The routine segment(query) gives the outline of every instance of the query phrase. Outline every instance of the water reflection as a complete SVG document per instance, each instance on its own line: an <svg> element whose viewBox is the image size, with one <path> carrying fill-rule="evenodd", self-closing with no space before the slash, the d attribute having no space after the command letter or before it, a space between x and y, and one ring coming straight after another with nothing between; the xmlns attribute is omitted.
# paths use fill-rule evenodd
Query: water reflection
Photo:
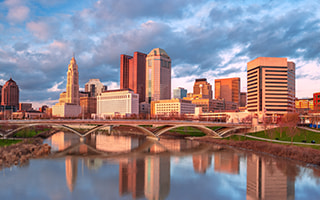
<svg viewBox="0 0 320 200"><path fill-rule="evenodd" d="M236 150L187 140L173 139L161 139L157 141L139 137L109 136L100 134L92 135L83 141L71 134L60 132L46 141L53 147L52 159L33 162L28 166L23 168L15 168L14 172L22 178L20 183L16 184L17 177L10 175L10 170L3 170L3 175L0 181L0 199L22 199L15 190L23 191L26 185L31 187L33 191L43 195L43 191L61 191L60 198L55 199L107 199L212 199L316 199L320 194L318 189L320 185L319 178L319 169L311 169L302 167L290 162L264 156L259 156L255 154L241 152ZM35 199L34 195L28 196L24 199ZM46 180L45 185L43 180L38 182L38 178ZM4 187L10 184L10 188Z"/></svg>
<svg viewBox="0 0 320 200"><path fill-rule="evenodd" d="M276 160L272 159L267 159L254 155L248 155L247 158L247 200L260 199L294 199L295 195L295 190L294 177L289 176L282 171L281 165L278 167Z"/></svg>

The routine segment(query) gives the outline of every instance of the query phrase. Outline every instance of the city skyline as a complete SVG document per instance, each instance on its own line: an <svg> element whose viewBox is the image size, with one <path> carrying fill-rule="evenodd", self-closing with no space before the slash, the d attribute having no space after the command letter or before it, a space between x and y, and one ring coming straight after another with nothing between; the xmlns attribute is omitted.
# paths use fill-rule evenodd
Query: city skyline
<svg viewBox="0 0 320 200"><path fill-rule="evenodd" d="M79 86L84 91L84 84L91 79L100 79L102 83L112 89L120 88L120 54L126 54L130 55L136 51L147 53L154 48L163 48L172 59L172 88L183 87L191 92L195 78L206 78L212 86L215 79L241 77L241 91L246 91L246 63L258 57L285 57L296 63L296 96L300 98L305 97L312 97L313 93L318 92L320 66L319 61L319 43L316 36L320 33L319 14L308 11L320 7L319 3L313 2L295 1L293 7L291 1L276 2L272 1L242 1L237 3L214 1L163 1L157 6L153 6L149 1L138 1L140 3L108 1L59 1L55 2L37 1L28 2L17 0L0 1L0 31L2 38L0 42L0 85L4 84L11 77L15 80L21 89L20 102L32 102L35 107L39 107L43 104L52 105L58 101L60 93L64 91L66 86L66 67L74 51L79 67ZM137 6L127 6L132 4Z"/></svg>

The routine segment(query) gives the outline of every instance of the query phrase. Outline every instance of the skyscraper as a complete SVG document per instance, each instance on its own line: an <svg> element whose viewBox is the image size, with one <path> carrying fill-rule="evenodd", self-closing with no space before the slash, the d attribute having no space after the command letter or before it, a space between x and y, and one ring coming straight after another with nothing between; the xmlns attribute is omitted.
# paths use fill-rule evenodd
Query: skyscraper
<svg viewBox="0 0 320 200"><path fill-rule="evenodd" d="M278 113L279 114L284 114L288 112L293 112L295 109L295 63L291 62L287 62L287 58L259 57L247 63L247 107L249 112L262 112L268 114Z"/></svg>
<svg viewBox="0 0 320 200"><path fill-rule="evenodd" d="M179 87L173 90L173 98L184 99L182 98L187 97L187 90L183 88Z"/></svg>
<svg viewBox="0 0 320 200"><path fill-rule="evenodd" d="M147 55L143 53L138 52L134 52L134 57L122 54L120 57L120 89L130 89L134 91L134 93L139 94L139 102L141 102L145 101L145 96L146 72L145 73L146 65L146 59Z"/></svg>
<svg viewBox="0 0 320 200"><path fill-rule="evenodd" d="M209 83L208 83L206 78L201 78L203 79L196 79L194 84L193 91L193 97L198 96L199 98L206 99L212 99L213 95L212 89L212 85Z"/></svg>
<svg viewBox="0 0 320 200"><path fill-rule="evenodd" d="M19 108L19 88L15 81L10 78L5 84L2 88L2 96L1 105L6 106L14 106L16 110L17 109Z"/></svg>
<svg viewBox="0 0 320 200"><path fill-rule="evenodd" d="M98 96L103 92L107 90L107 86L105 86L101 83L99 79L90 79L85 85L85 92L89 92L90 93L90 97L96 97Z"/></svg>
<svg viewBox="0 0 320 200"><path fill-rule="evenodd" d="M72 57L72 58L69 65L68 66L67 79L67 83L66 92L62 92L60 95L59 103L55 104L52 108L52 115L58 117L77 117L80 115L81 111L79 93L79 81L78 66L74 57Z"/></svg>
<svg viewBox="0 0 320 200"><path fill-rule="evenodd" d="M166 99L171 99L171 60L167 53L162 49L160 48L155 48L147 55L146 62L146 101L148 102Z"/></svg>
<svg viewBox="0 0 320 200"><path fill-rule="evenodd" d="M239 107L240 103L240 78L235 78L217 79L215 81L215 99L223 99L228 102L233 102L238 104Z"/></svg>
<svg viewBox="0 0 320 200"><path fill-rule="evenodd" d="M70 63L68 66L67 79L66 98L66 103L70 103L72 104L79 105L79 81L78 66L74 57L71 58Z"/></svg>

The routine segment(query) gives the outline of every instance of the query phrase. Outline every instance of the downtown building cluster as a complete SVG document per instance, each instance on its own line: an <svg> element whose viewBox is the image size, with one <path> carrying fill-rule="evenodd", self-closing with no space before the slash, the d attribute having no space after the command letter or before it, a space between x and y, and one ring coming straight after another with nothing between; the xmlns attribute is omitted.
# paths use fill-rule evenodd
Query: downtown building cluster
<svg viewBox="0 0 320 200"><path fill-rule="evenodd" d="M88 118L103 119L117 117L137 117L152 118L176 116L185 116L189 118L204 117L211 120L215 119L234 122L239 122L250 115L258 118L262 116L269 116L274 120L288 113L297 111L301 114L316 113L320 110L320 93L315 93L314 98L306 99L296 99L295 94L295 63L289 61L285 58L265 57L259 57L247 63L247 92L240 92L240 77L234 77L214 80L214 93L212 86L206 78L195 79L192 93L182 87L171 89L171 59L165 50L156 47L147 54L139 52L134 52L133 56L127 55L120 55L120 88L116 90L109 90L97 79L90 79L85 85L85 91L79 91L79 77L78 66L74 57L72 57L68 66L66 91L60 94L59 102L51 108L44 106L38 111L33 111L31 103L19 103L19 87L11 78L2 88L1 107L2 119L5 113L12 118L32 118L31 112L38 112L37 117L47 117Z"/></svg>

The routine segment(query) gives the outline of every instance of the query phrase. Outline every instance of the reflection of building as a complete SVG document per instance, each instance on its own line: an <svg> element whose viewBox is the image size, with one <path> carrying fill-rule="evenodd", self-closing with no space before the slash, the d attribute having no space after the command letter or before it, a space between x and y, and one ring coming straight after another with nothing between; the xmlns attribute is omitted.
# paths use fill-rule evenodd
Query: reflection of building
<svg viewBox="0 0 320 200"><path fill-rule="evenodd" d="M238 107L240 103L240 78L227 78L225 79L216 79L215 82L215 99L223 99L227 102L232 102L237 104Z"/></svg>
<svg viewBox="0 0 320 200"><path fill-rule="evenodd" d="M170 157L160 156L162 157L154 156L149 156L145 158L145 178L144 193L146 198L150 200L151 198L152 200L159 199L165 199L168 195L170 191Z"/></svg>
<svg viewBox="0 0 320 200"><path fill-rule="evenodd" d="M247 63L247 96L248 100L247 105L247 110L250 112L262 112L268 114L278 113L279 114L284 114L288 112L294 112L295 107L294 103L295 97L295 63L291 62L287 62L287 58L279 58L263 57L259 57Z"/></svg>
<svg viewBox="0 0 320 200"><path fill-rule="evenodd" d="M79 81L78 66L74 57L73 56L68 67L66 92L61 93L60 96L59 103L58 103L52 107L52 115L58 117L78 117L81 112L79 93Z"/></svg>
<svg viewBox="0 0 320 200"><path fill-rule="evenodd" d="M255 155L247 156L247 200L263 199L294 199L295 188L294 187L294 181L290 180L289 177L279 170L276 165L276 161L272 160L267 161Z"/></svg>
<svg viewBox="0 0 320 200"><path fill-rule="evenodd" d="M63 131L59 131L61 132L56 133L49 138L49 142L51 142L50 147L51 145L52 150L62 151L63 150L69 147L74 144L78 143L80 141L79 136L76 135L71 133L64 133Z"/></svg>
<svg viewBox="0 0 320 200"><path fill-rule="evenodd" d="M226 173L231 174L239 174L239 159L238 155L237 155L232 152L216 152L214 155L214 170L218 172Z"/></svg>
<svg viewBox="0 0 320 200"><path fill-rule="evenodd" d="M199 155L194 155L192 156L193 162L194 171L200 173L205 173L208 168L210 167L211 163L211 159L212 159L211 155L203 154Z"/></svg>
<svg viewBox="0 0 320 200"><path fill-rule="evenodd" d="M147 55L146 62L146 101L148 102L166 99L171 99L171 60L167 53L162 49L160 48L155 48Z"/></svg>
<svg viewBox="0 0 320 200"><path fill-rule="evenodd" d="M95 136L96 142L96 149L109 152L120 152L129 151L139 146L140 142L139 138L128 137L124 136L111 136L100 134L99 134Z"/></svg>
<svg viewBox="0 0 320 200"><path fill-rule="evenodd" d="M121 196L129 192L131 192L132 196L133 199L141 197L145 196L144 195L145 168L145 163L143 159L134 159L132 160L124 161L120 161L119 166L119 192L120 196Z"/></svg>
<svg viewBox="0 0 320 200"><path fill-rule="evenodd" d="M172 99L170 100L164 100L152 101L151 104L151 115L168 115L166 116L173 115L180 115L178 116L185 114L194 114L195 110L195 105L190 102L192 101L180 99Z"/></svg>
<svg viewBox="0 0 320 200"><path fill-rule="evenodd" d="M182 99L185 97L187 97L187 90L181 87L177 87L179 88L173 89L173 96L174 100L175 98Z"/></svg>
<svg viewBox="0 0 320 200"><path fill-rule="evenodd" d="M146 59L147 55L143 53L138 52L134 52L134 57L122 54L120 57L120 89L130 89L134 91L134 93L139 94L139 102L144 102L145 100L145 95L146 73Z"/></svg>
<svg viewBox="0 0 320 200"><path fill-rule="evenodd" d="M13 110L17 110L19 107L19 88L15 81L10 78L4 85L2 88L1 99L2 97L1 104L1 105L6 106L13 106L16 108Z"/></svg>
<svg viewBox="0 0 320 200"><path fill-rule="evenodd" d="M128 89L124 89L120 90L111 90L103 92L100 96L97 97L97 113L98 117L102 117L116 115L116 114L123 115L139 114L139 95L134 93L132 90Z"/></svg>
<svg viewBox="0 0 320 200"><path fill-rule="evenodd" d="M88 92L90 97L96 97L98 96L103 92L107 90L107 86L105 86L101 83L99 79L90 79L85 85L85 92Z"/></svg>
<svg viewBox="0 0 320 200"><path fill-rule="evenodd" d="M66 157L65 164L66 178L66 182L68 187L71 192L73 191L76 183L77 176L77 172L78 166L77 168L78 162L77 158L71 157Z"/></svg>

